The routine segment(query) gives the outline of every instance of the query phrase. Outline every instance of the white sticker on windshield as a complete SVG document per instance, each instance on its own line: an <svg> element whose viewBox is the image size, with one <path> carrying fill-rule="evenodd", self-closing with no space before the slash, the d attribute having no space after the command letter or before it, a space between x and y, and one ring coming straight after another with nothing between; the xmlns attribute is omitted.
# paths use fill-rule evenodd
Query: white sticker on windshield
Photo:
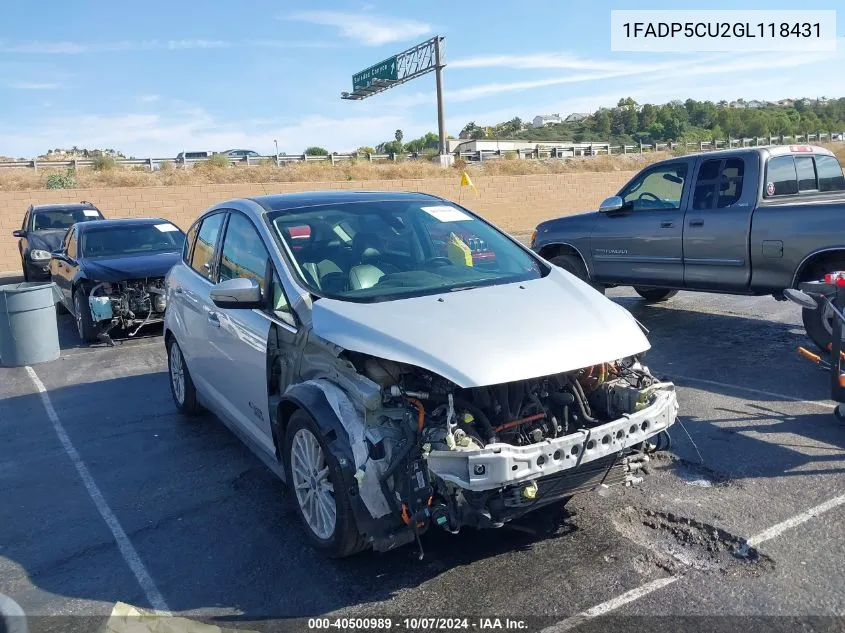
<svg viewBox="0 0 845 633"><path fill-rule="evenodd" d="M425 211L438 220L442 222L449 222L471 220L471 217L459 209L451 206L443 205L437 206L427 206L421 207L423 211Z"/></svg>
<svg viewBox="0 0 845 633"><path fill-rule="evenodd" d="M162 232L170 232L180 230L176 226L171 223L160 224L154 225L156 229Z"/></svg>
<svg viewBox="0 0 845 633"><path fill-rule="evenodd" d="M92 210L87 209L83 210L83 212L86 217L99 217L99 214L97 210Z"/></svg>

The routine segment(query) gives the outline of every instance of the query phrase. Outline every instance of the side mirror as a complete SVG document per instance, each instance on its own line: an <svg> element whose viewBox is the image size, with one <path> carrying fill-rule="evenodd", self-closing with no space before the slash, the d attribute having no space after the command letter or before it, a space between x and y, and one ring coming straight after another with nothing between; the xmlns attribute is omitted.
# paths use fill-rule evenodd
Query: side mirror
<svg viewBox="0 0 845 633"><path fill-rule="evenodd" d="M265 307L265 303L262 299L260 287L254 279L237 278L220 282L211 288L210 297L213 303L218 307L226 309L252 309Z"/></svg>
<svg viewBox="0 0 845 633"><path fill-rule="evenodd" d="M618 196L611 196L603 201L600 206L599 209L600 212L605 213L620 210L624 206L624 202L622 198Z"/></svg>
<svg viewBox="0 0 845 633"><path fill-rule="evenodd" d="M19 238L25 238L27 234L26 230L19 229L18 230L14 230L12 233L13 236Z"/></svg>
<svg viewBox="0 0 845 633"><path fill-rule="evenodd" d="M784 296L791 301L806 309L818 309L818 302L810 295L800 290L794 289L784 289Z"/></svg>

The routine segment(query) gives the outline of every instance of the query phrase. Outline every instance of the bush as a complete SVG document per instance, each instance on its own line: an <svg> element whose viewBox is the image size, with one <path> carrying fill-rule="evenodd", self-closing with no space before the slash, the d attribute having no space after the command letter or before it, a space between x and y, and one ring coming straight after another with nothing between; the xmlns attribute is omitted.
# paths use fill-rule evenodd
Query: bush
<svg viewBox="0 0 845 633"><path fill-rule="evenodd" d="M52 173L47 176L45 184L47 189L72 189L77 187L76 177L74 172L72 169L68 169L65 173Z"/></svg>
<svg viewBox="0 0 845 633"><path fill-rule="evenodd" d="M174 168L173 163L169 162L160 162L162 163L158 163L158 171L165 172L169 172L173 171Z"/></svg>
<svg viewBox="0 0 845 633"><path fill-rule="evenodd" d="M304 154L307 156L328 156L329 152L325 149L321 147L316 146L312 146L305 149Z"/></svg>
<svg viewBox="0 0 845 633"><path fill-rule="evenodd" d="M108 155L102 154L95 157L94 156L92 168L96 171L104 171L109 170L114 168L116 164L115 159Z"/></svg>
<svg viewBox="0 0 845 633"><path fill-rule="evenodd" d="M228 168L231 164L230 158L224 154L214 154L205 162L208 166L218 168Z"/></svg>

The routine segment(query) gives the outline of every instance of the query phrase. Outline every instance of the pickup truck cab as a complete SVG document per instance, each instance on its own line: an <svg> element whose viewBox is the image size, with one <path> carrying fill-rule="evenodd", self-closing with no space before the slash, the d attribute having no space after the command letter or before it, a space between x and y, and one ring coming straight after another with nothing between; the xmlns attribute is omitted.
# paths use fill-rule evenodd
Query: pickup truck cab
<svg viewBox="0 0 845 633"><path fill-rule="evenodd" d="M751 295L770 295L783 300L783 290L837 269L845 269L845 177L837 158L827 149L810 145L792 145L762 148L738 148L672 158L644 168L615 195L605 200L599 210L546 221L537 226L530 246L538 254L603 291L606 286L631 285L646 301L664 301L682 290ZM823 348L830 342L832 317L817 310L805 310L803 316L808 335Z"/></svg>

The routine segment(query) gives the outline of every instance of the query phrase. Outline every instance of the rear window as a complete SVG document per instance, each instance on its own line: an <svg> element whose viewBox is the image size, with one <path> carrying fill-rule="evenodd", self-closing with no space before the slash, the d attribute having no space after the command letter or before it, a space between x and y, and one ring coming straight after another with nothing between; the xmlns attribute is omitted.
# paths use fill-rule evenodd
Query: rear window
<svg viewBox="0 0 845 633"><path fill-rule="evenodd" d="M767 170L765 196L773 196L794 194L798 193L798 182L794 158L791 156L783 156L770 159L767 166Z"/></svg>
<svg viewBox="0 0 845 633"><path fill-rule="evenodd" d="M834 157L821 155L805 156L782 156L773 158L769 160L766 171L766 185L763 193L767 197L796 194L800 192L824 192L845 190L845 178L839 163Z"/></svg>
<svg viewBox="0 0 845 633"><path fill-rule="evenodd" d="M839 163L834 157L828 156L818 156L816 159L816 167L818 175L818 188L820 192L833 191L841 191L845 190L845 176Z"/></svg>
<svg viewBox="0 0 845 633"><path fill-rule="evenodd" d="M65 230L71 227L74 223L102 219L104 218L97 209L54 209L50 210L37 210L33 212L32 221L32 231L53 230Z"/></svg>

